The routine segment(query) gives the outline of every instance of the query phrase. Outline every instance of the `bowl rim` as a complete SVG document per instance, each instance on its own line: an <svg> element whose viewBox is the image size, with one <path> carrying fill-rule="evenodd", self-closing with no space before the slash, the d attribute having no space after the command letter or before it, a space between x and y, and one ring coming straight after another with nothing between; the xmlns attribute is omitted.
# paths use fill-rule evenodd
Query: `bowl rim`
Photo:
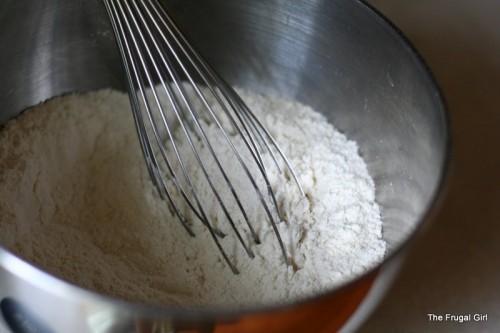
<svg viewBox="0 0 500 333"><path fill-rule="evenodd" d="M51 294L79 303L92 303L108 305L126 313L149 318L159 318L170 317L176 320L204 321L213 322L214 320L238 318L247 315L256 315L276 311L281 311L312 303L326 298L353 287L373 274L389 262L402 255L418 237L422 235L435 216L442 203L448 188L452 161L452 137L450 119L443 93L440 88L435 77L422 56L401 30L379 11L364 0L354 1L365 10L371 11L382 24L386 24L389 30L393 31L421 67L436 91L436 98L443 122L444 142L443 160L439 170L438 181L434 190L416 223L414 230L389 253L384 258L381 262L359 275L330 289L325 293L318 295L312 295L289 302L284 303L256 306L256 305L240 307L236 309L229 307L219 307L215 309L201 308L178 309L164 305L147 304L128 301L94 292L72 284L56 277L32 265L0 246L0 266L31 285Z"/></svg>

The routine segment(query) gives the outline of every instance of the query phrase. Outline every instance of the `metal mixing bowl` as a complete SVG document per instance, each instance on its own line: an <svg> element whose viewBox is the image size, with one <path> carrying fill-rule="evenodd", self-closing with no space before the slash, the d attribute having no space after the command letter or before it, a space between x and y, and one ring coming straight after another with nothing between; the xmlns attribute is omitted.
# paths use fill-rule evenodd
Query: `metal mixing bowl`
<svg viewBox="0 0 500 333"><path fill-rule="evenodd" d="M0 328L10 326L14 332L32 332L22 327L38 327L43 332L154 332L153 323L162 323L165 332L173 326L219 332L242 332L264 326L267 331L288 331L299 326L313 332L321 311L328 307L327 318L338 317L337 321L329 326L333 331L344 325L346 331L354 329L377 302L397 269L410 240L432 211L443 182L449 154L449 135L446 114L441 96L431 75L415 51L394 27L363 2L354 0L250 1L221 1L169 0L168 5L174 15L215 67L233 84L264 93L277 93L297 100L323 113L338 128L357 141L377 188L376 197L381 206L384 221L383 236L388 244L388 254L382 264L364 275L322 296L277 308L269 307L231 311L210 310L198 311L182 311L130 303L106 297L78 288L40 271L0 247ZM0 10L0 124L16 116L24 109L52 97L69 92L91 90L105 87L124 88L124 81L114 41L103 6L98 0L4 0Z"/></svg>

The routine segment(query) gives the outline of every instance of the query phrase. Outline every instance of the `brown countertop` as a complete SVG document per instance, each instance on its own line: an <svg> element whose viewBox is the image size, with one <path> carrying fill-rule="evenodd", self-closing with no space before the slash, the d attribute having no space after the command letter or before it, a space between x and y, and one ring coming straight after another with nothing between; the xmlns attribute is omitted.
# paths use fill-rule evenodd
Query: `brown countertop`
<svg viewBox="0 0 500 333"><path fill-rule="evenodd" d="M500 48L500 1L494 0L370 0L369 2L395 23L418 49L434 73L447 101L453 131L453 166L447 195L433 224L414 246L400 275L386 297L360 331L364 333L381 332L500 332Z"/></svg>

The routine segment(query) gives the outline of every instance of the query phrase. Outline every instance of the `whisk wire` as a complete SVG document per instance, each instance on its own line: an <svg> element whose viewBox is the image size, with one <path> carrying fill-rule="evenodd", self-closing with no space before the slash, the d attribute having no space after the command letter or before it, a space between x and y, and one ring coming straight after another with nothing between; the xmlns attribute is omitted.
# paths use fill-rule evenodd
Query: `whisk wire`
<svg viewBox="0 0 500 333"><path fill-rule="evenodd" d="M221 164L209 140L199 122L194 114L194 109L190 104L183 87L176 79L174 74L170 71L171 65L166 63L169 60L162 57L162 59L169 71L170 76L174 78L173 82L180 94L196 126L220 171L221 171L223 177L230 189L255 241L259 243L260 241L255 231L250 222L243 206L237 194ZM191 142L191 138L189 140L194 153L216 197L238 238L251 258L253 254L243 240L232 219L211 180L206 170L202 161ZM220 123L211 107L206 101L205 97L201 94L200 90L196 88L201 99L206 106L218 127L222 129L222 125ZM179 58L176 54L168 39L164 38L166 44L179 63L182 67L182 62L180 62ZM187 137L189 135L182 122L180 122ZM166 89L170 89L169 85L165 85L163 81L162 83ZM185 73L188 77L190 73L185 69ZM157 29L160 29L154 20ZM158 53L162 54L161 50L158 49ZM193 79L189 76L189 80L193 81ZM145 10L149 12L149 8ZM229 137L226 139L230 141Z"/></svg>
<svg viewBox="0 0 500 333"><path fill-rule="evenodd" d="M172 106L190 146L197 161L202 171L220 206L243 247L249 256L253 258L254 254L243 239L233 220L232 216L229 214L228 210L214 184L207 170L205 165L193 143L189 131L185 128L183 120L179 113L179 108L178 103L169 85L166 84L164 80L160 82L169 98ZM235 190L215 153L209 140L194 113L193 109L186 96L184 90L180 84L175 81L175 75L171 74L170 65L163 55L162 51L156 43L153 43L157 49L159 55L169 72L170 76L173 80L180 93L180 95L193 119L222 175L234 196L235 199L251 229L252 233L257 236L251 225ZM162 112L162 119L165 125L168 126L167 121L163 113L164 108L162 108L161 103L158 99L154 88L153 92L159 108ZM147 25L138 8L136 8L141 19L148 33L151 35L152 33ZM151 60L154 60L149 48L143 39L145 49L146 48ZM157 65L154 65L159 77L161 77ZM169 137L172 142L173 140L169 131ZM167 39L167 45L170 46ZM182 157L178 156L179 160Z"/></svg>
<svg viewBox="0 0 500 333"><path fill-rule="evenodd" d="M202 202L186 163L192 163L179 146L173 128L179 128L205 181L208 185L215 200L248 256L253 257L253 252L237 226L235 218L246 223L247 229L256 244L261 241L246 211L239 194L220 160L204 126L214 126L221 134L256 193L276 237L286 263L290 262L276 222L284 221L268 175L268 167L264 162L263 154L268 154L279 171L283 172L278 161L279 155L303 194L302 188L295 173L286 157L271 135L229 84L211 67L177 26L165 9L157 0L103 0L113 27L124 66L133 113L142 151L152 180L162 198L167 200L182 224L190 235L194 234L178 203L172 197L174 189L179 193L190 211L205 225L224 259L234 273L238 275L238 270L219 241L225 235L216 222L217 217L207 218L208 203ZM218 113L220 109L231 127L241 140L248 153L249 160L245 160L233 141ZM229 212L223 193L231 196L238 207L239 214ZM215 184L215 174L211 174L206 163L209 158L213 161L219 177L223 182ZM200 140L209 153L208 157L202 156L195 144L194 140ZM248 164L251 160L259 170L253 175ZM205 94L209 94L215 100L216 110ZM197 108L191 95L195 95L202 108ZM174 187L170 187L165 178L167 174ZM263 193L261 186L267 188L267 196ZM193 93L186 91L187 83ZM160 96L166 96L166 103ZM200 84L207 88L202 91Z"/></svg>
<svg viewBox="0 0 500 333"><path fill-rule="evenodd" d="M171 128L158 94L145 62L142 58L140 47L135 43L137 52L141 58L141 63L149 83L150 90L162 121L167 133L168 138L178 162L189 188L195 199L199 198L198 197L182 157L173 136ZM158 128L144 88L144 84L141 79L139 86L142 99L147 112L148 118L152 128L161 154L166 163L173 180L183 196L187 201L190 207L199 218L205 221L201 216L201 212L197 211L178 179L179 178L173 168L163 143L163 139ZM152 64L159 78L163 77L156 63L154 62L154 58L142 32L141 33L140 27L133 16L133 21L145 49L151 60L153 60ZM163 87L167 90L167 95L175 113L178 115L179 108L178 103L168 88L163 83ZM196 200L198 206L202 206L198 199ZM136 7L137 13L140 14L139 9ZM134 13L130 11L130 16ZM147 32L151 35L151 30ZM153 43L157 44L153 39ZM136 6L136 3L132 3Z"/></svg>
<svg viewBox="0 0 500 333"><path fill-rule="evenodd" d="M132 106L137 128L140 134L139 136L143 147L143 151L147 157L149 173L154 175L153 179L157 187L162 198L167 198L180 221L189 234L194 237L194 234L183 215L172 198L164 179L161 175L159 164L151 144L152 139L145 126L142 116L139 99L137 96L135 87L137 86L143 101L147 101L145 94L143 79L139 73L136 57L140 59L140 63L144 64L144 60L140 52L135 54L129 42L134 44L137 50L137 41L133 39L133 35L127 35L124 31L124 25L126 25L130 32L131 27L124 13L124 9L119 2L117 8L115 3L111 3L111 7L117 14L119 9L123 15L114 17L121 34L118 35L123 48L127 50L129 56L123 60L128 64L127 70L132 86L130 90L131 94ZM180 186L174 171L169 161L167 159L167 166L172 174L172 178L176 185ZM145 106L149 117L152 117L150 105L146 103ZM153 125L153 133L158 141L158 129ZM132 71L128 70L129 65ZM136 81L136 85L132 84Z"/></svg>
<svg viewBox="0 0 500 333"><path fill-rule="evenodd" d="M130 82L137 82L133 89L134 93L130 96L136 100L131 104L136 106L140 104L135 93L135 89L139 90L151 127L161 153L174 182L179 190L184 193L185 199L190 202L177 178L178 178L172 167L163 145L144 87L143 79L138 70L134 61L138 61L142 65L145 75L158 108L163 112L162 106L157 94L150 74L147 69L146 62L142 55L140 47L136 39L132 37L131 41L135 48L136 53L130 46L126 35L124 33L119 41L124 43L124 48L128 51L130 56L126 59L127 65L131 65L134 80ZM209 222L187 172L174 140L167 120L162 113L163 121L172 146L174 151L183 171L199 210L197 211L191 206L197 216L207 227L219 250L234 273L238 275L238 271L219 242L217 237L223 237L223 234L213 229ZM148 157L153 150L150 143L151 139L143 123L139 120L138 130L141 133L138 135L146 137L146 150ZM178 216L185 225L185 220L171 197L161 174L159 177L163 185L163 189ZM134 24L146 50L152 60L152 56L143 37L137 22L130 11L130 8L126 2L125 6L129 11L129 17ZM118 17L116 22L120 27L121 32L124 24L131 31L132 27L124 11L122 4L118 3L119 9L122 15L123 23ZM149 168L153 167L153 174L157 175L157 169L158 163L153 152L153 164L148 164ZM186 224L185 227L192 236L193 234ZM249 251L248 255L253 256L253 252ZM113 10L117 10L112 2ZM154 180L158 183L158 180L156 176ZM138 113L142 112L138 109Z"/></svg>
<svg viewBox="0 0 500 333"><path fill-rule="evenodd" d="M236 93L225 83L199 54L186 39L171 19L164 9L158 6L164 15L157 14L167 31L171 33L170 37L174 39L193 67L216 99L233 126L237 130L258 166L265 182L277 214L280 220L284 220L283 219L279 210L276 198L272 189L263 163L254 139L245 123L237 112L239 108L244 103L240 98L236 104L232 99ZM180 66L188 78L196 92L210 114L210 115L221 131L251 182L261 202L270 221L280 246L286 263L288 264L288 257L274 218L263 195L254 178L241 156L226 132L223 128L218 118L213 110L190 75L188 71L173 49L171 49ZM231 107L233 107L234 114L239 121L240 125L235 121L235 117L231 114L224 101L228 102ZM260 242L247 218L246 221L253 235L256 242ZM222 92L223 100L213 87L218 82ZM159 31L165 42L170 47L168 39L158 26ZM268 149L275 161L276 159L272 151L266 143ZM239 200L237 199L238 204L241 210L244 211ZM212 151L210 144L207 142L208 147ZM234 194L236 194L229 183ZM200 67L205 70L201 71ZM203 74L207 73L208 77Z"/></svg>

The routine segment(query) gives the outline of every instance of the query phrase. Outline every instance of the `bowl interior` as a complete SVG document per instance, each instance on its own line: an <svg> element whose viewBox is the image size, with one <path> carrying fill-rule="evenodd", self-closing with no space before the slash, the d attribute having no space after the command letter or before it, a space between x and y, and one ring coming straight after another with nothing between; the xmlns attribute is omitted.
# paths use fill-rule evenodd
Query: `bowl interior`
<svg viewBox="0 0 500 333"><path fill-rule="evenodd" d="M360 1L222 1L168 0L170 10L215 68L232 84L267 94L280 94L297 100L323 113L338 128L357 141L377 188L376 196L384 219L383 236L387 242L389 255L406 242L429 210L438 192L447 158L448 133L443 103L433 79L415 52L398 32ZM29 3L30 10L26 12L27 1L10 0L9 11L0 11L0 45L10 45L2 51L0 65L3 78L0 83L0 125L26 108L57 95L75 91L85 91L107 87L123 89L125 85L120 62L105 11L99 1L71 1L63 0Z"/></svg>

